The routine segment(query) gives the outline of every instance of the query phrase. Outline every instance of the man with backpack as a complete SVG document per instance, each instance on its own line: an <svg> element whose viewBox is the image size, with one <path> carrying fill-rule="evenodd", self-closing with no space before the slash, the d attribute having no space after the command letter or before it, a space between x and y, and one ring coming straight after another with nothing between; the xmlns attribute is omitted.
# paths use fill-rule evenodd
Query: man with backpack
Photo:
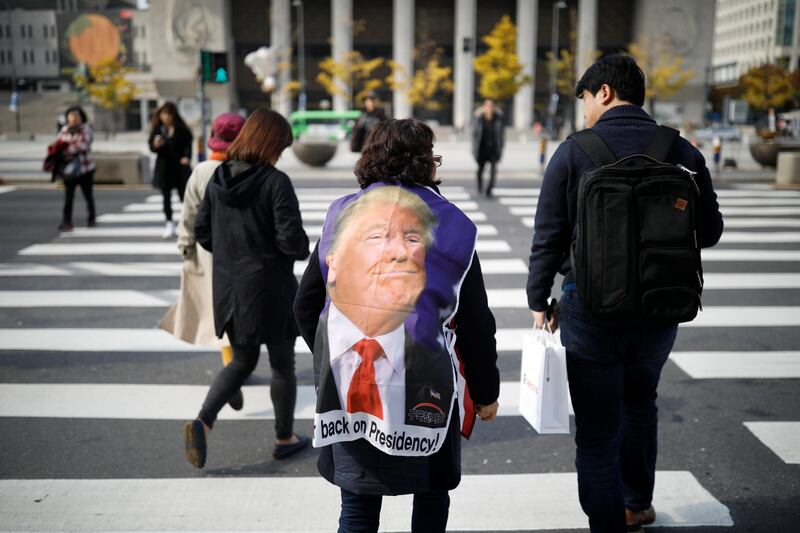
<svg viewBox="0 0 800 533"><path fill-rule="evenodd" d="M587 129L572 135L558 147L545 172L537 207L526 294L536 327L561 325L561 340L567 351L569 387L575 413L579 498L593 533L633 531L656 520L652 501L657 450L657 424L656 391L660 374L675 341L678 323L692 320L701 307L702 275L699 249L717 244L723 227L717 199L703 155L674 130L658 126L642 108L645 96L645 76L631 57L616 54L605 56L590 67L577 84L576 96L583 99ZM558 317L548 301L556 273L564 274Z"/></svg>

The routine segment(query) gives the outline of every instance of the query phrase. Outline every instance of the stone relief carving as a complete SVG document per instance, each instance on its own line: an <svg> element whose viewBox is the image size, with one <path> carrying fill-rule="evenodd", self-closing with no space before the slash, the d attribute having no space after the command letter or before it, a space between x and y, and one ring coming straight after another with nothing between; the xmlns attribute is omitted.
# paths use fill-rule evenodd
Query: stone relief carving
<svg viewBox="0 0 800 533"><path fill-rule="evenodd" d="M691 12L685 6L672 4L663 6L656 19L661 30L661 35L665 37L669 47L673 53L680 55L691 55L698 42L699 31L695 14Z"/></svg>
<svg viewBox="0 0 800 533"><path fill-rule="evenodd" d="M211 15L206 7L200 2L196 0L172 0L166 21L168 41L169 45L177 54L186 56L187 59L194 58L197 51L205 47L210 37L212 25Z"/></svg>

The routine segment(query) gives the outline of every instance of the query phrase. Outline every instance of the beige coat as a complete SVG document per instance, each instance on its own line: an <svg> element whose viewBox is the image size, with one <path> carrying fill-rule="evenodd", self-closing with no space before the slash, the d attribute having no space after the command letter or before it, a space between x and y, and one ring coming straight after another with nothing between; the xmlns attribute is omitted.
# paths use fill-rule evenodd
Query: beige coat
<svg viewBox="0 0 800 533"><path fill-rule="evenodd" d="M220 347L230 345L225 335L221 341L216 337L214 324L212 290L212 255L196 243L194 230L195 220L207 186L220 162L215 160L208 160L198 164L194 169L187 183L178 231L178 247L182 256L184 249L194 250L183 262L180 293L177 303L170 308L164 316L160 325L162 329L171 332L175 337L195 345Z"/></svg>

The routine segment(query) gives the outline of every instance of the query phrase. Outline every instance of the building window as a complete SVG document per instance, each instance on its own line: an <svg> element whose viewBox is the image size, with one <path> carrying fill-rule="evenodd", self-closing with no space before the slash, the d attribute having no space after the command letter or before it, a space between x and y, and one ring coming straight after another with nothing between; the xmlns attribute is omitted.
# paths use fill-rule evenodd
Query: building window
<svg viewBox="0 0 800 533"><path fill-rule="evenodd" d="M43 25L43 34L44 38L47 38L48 36L48 27L47 25Z"/></svg>
<svg viewBox="0 0 800 533"><path fill-rule="evenodd" d="M35 59L34 50L30 50L29 53L29 55L30 63L33 64L35 63Z"/></svg>
<svg viewBox="0 0 800 533"><path fill-rule="evenodd" d="M48 65L50 61L49 54L49 50L45 50L45 63L48 63Z"/></svg>
<svg viewBox="0 0 800 533"><path fill-rule="evenodd" d="M142 38L146 38L146 27L147 26L143 25L141 27L141 36Z"/></svg>
<svg viewBox="0 0 800 533"><path fill-rule="evenodd" d="M27 51L25 50L23 50L22 53L23 64L27 64Z"/></svg>
<svg viewBox="0 0 800 533"><path fill-rule="evenodd" d="M20 25L20 30L21 38L24 39L25 37L25 27L24 25Z"/></svg>
<svg viewBox="0 0 800 533"><path fill-rule="evenodd" d="M147 56L146 52L142 52L142 65L147 65Z"/></svg>
<svg viewBox="0 0 800 533"><path fill-rule="evenodd" d="M0 65L5 64L5 55L4 51L0 50Z"/></svg>
<svg viewBox="0 0 800 533"><path fill-rule="evenodd" d="M0 38L3 38L3 27L4 26L0 25Z"/></svg>
<svg viewBox="0 0 800 533"><path fill-rule="evenodd" d="M28 26L28 37L31 38L33 37L33 31L32 26L30 23Z"/></svg>
<svg viewBox="0 0 800 533"><path fill-rule="evenodd" d="M53 63L58 63L58 54L57 50L53 50L51 54L51 58Z"/></svg>

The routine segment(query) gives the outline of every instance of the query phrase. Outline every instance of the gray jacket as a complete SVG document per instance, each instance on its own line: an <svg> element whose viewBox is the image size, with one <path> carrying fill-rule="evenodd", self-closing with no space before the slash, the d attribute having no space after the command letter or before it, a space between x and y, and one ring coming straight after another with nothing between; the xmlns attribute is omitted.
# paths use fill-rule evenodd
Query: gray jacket
<svg viewBox="0 0 800 533"><path fill-rule="evenodd" d="M492 129L489 133L494 135L494 145L495 151L494 156L494 160L500 160L502 156L502 152L504 144L504 118L501 111L495 110L494 118L491 123ZM473 115L471 123L472 143L472 150L475 160L479 162L480 156L480 152L481 140L486 123L482 119L482 112L480 109Z"/></svg>

